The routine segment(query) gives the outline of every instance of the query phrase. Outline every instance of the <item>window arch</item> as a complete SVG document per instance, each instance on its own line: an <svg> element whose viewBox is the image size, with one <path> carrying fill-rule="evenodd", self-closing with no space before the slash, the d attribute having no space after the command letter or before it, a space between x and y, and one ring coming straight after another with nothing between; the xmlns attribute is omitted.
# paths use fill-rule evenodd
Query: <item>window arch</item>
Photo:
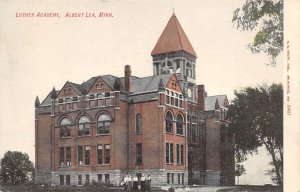
<svg viewBox="0 0 300 192"><path fill-rule="evenodd" d="M90 133L90 121L88 117L84 115L85 116L81 116L78 122L78 136L80 136L89 135Z"/></svg>
<svg viewBox="0 0 300 192"><path fill-rule="evenodd" d="M176 134L184 135L183 134L184 120L182 115L180 114L179 113L176 117Z"/></svg>
<svg viewBox="0 0 300 192"><path fill-rule="evenodd" d="M169 111L168 111L165 116L165 128L166 132L173 132L173 116L171 112Z"/></svg>
<svg viewBox="0 0 300 192"><path fill-rule="evenodd" d="M97 134L109 134L109 130L111 119L109 115L105 113L103 113L98 117L97 124Z"/></svg>
<svg viewBox="0 0 300 192"><path fill-rule="evenodd" d="M139 112L136 116L136 125L135 123L136 127L136 134L141 134L142 132L142 117L140 113Z"/></svg>
<svg viewBox="0 0 300 192"><path fill-rule="evenodd" d="M71 135L71 121L67 118L63 118L60 123L60 137L70 137Z"/></svg>

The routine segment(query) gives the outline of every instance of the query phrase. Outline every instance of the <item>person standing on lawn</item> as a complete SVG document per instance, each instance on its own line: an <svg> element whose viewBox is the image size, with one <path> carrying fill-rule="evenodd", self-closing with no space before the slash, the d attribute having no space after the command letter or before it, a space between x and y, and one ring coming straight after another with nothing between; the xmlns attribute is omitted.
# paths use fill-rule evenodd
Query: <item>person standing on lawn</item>
<svg viewBox="0 0 300 192"><path fill-rule="evenodd" d="M147 192L151 191L151 178L149 174L145 179L146 190Z"/></svg>
<svg viewBox="0 0 300 192"><path fill-rule="evenodd" d="M142 174L141 179L141 191L146 191L145 181L146 179L144 174Z"/></svg>
<svg viewBox="0 0 300 192"><path fill-rule="evenodd" d="M133 191L138 191L138 178L136 174L133 178Z"/></svg>

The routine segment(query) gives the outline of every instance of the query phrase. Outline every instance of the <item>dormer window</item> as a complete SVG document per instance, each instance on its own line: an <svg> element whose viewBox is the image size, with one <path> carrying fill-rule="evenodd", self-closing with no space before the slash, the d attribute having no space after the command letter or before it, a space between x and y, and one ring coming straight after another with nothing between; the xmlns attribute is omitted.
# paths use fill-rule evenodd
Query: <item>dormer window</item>
<svg viewBox="0 0 300 192"><path fill-rule="evenodd" d="M103 89L104 87L104 83L97 83L96 85L96 89Z"/></svg>

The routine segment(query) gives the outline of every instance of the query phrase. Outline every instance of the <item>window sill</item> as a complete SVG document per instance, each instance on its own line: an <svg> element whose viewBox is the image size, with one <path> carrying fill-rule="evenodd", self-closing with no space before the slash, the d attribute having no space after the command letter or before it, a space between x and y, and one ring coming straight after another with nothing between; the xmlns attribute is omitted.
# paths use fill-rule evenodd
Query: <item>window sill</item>
<svg viewBox="0 0 300 192"><path fill-rule="evenodd" d="M100 167L105 166L111 166L110 162L109 164L97 164L96 166Z"/></svg>
<svg viewBox="0 0 300 192"><path fill-rule="evenodd" d="M98 134L95 136L109 136L111 134L108 133L106 134Z"/></svg>
<svg viewBox="0 0 300 192"><path fill-rule="evenodd" d="M70 139L71 137L72 136L69 136L65 137L58 137L61 139Z"/></svg>
<svg viewBox="0 0 300 192"><path fill-rule="evenodd" d="M78 136L78 138L82 138L89 137L92 135L90 134L88 135L82 135Z"/></svg>
<svg viewBox="0 0 300 192"><path fill-rule="evenodd" d="M183 134L177 134L176 132L176 136L185 137L185 135Z"/></svg>
<svg viewBox="0 0 300 192"><path fill-rule="evenodd" d="M175 135L174 134L174 132L166 132L165 130L165 134Z"/></svg>

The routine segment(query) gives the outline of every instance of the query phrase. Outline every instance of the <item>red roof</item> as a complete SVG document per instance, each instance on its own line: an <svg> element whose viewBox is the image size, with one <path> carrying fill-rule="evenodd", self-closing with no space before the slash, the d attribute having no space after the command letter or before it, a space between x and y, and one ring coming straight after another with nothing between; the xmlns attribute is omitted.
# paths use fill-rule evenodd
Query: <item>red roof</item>
<svg viewBox="0 0 300 192"><path fill-rule="evenodd" d="M187 52L196 57L197 57L197 55L194 50L191 44L181 26L175 14L173 14L166 26L159 39L151 53L152 56L164 53L177 51L182 50Z"/></svg>

